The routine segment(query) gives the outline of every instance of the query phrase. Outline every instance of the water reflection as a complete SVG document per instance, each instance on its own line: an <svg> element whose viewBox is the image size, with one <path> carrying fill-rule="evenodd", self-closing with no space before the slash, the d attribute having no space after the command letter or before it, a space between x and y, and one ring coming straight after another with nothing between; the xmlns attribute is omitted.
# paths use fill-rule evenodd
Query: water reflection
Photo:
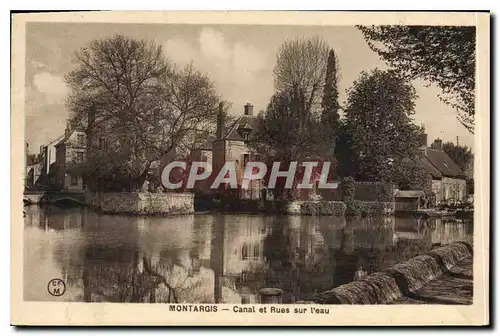
<svg viewBox="0 0 500 336"><path fill-rule="evenodd" d="M421 219L388 217L355 219L341 219L326 217L231 215L195 215L167 218L149 218L100 215L84 208L64 209L32 206L27 208L25 220L25 263L24 292L26 300L54 300L100 302L135 302L248 303L259 302L258 289L265 287L275 287L283 289L282 303L292 302L315 292L326 290L353 280L359 270L370 274L429 250L436 245L472 239L472 223L453 219ZM61 278L67 283L67 291L63 297L51 297L46 290L46 285L51 278Z"/></svg>

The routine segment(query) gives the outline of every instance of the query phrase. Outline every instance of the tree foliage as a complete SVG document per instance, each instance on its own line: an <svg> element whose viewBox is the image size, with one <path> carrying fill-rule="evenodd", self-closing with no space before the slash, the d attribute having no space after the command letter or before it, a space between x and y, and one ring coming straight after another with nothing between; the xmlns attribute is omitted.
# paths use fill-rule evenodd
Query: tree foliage
<svg viewBox="0 0 500 336"><path fill-rule="evenodd" d="M431 177L427 173L423 167L419 163L419 157L416 155L412 155L414 156L404 157L394 162L392 172L392 180L397 183L398 188L402 190L419 190L430 191L432 186L431 183Z"/></svg>
<svg viewBox="0 0 500 336"><path fill-rule="evenodd" d="M174 150L178 153L188 152L191 148L205 139L214 131L218 105L221 100L210 78L196 70L191 64L180 69L166 59L161 47L149 42L119 35L102 40L94 40L74 54L74 69L65 76L71 91L67 104L72 113L72 124L85 124L92 129L93 145L98 146L100 150L92 152L94 163L88 162L89 169L100 170L96 163L110 158L109 171L117 169L130 179L126 188L133 189L140 187L152 162L161 159ZM92 125L88 124L87 116L90 109L95 110L95 120ZM103 138L108 145L104 147L96 145Z"/></svg>
<svg viewBox="0 0 500 336"><path fill-rule="evenodd" d="M272 97L265 112L259 115L260 126L250 142L251 146L264 155L265 159L269 164L275 161L283 162L284 166L293 161L301 162L306 161L317 161L328 156L328 161L334 161L333 156L334 138L325 139L327 127L323 127L322 120L323 116L330 118L338 111L337 92L337 67L335 55L331 50L329 59L329 47L323 40L316 37L288 40L281 45L277 55L277 60L274 70L274 81L276 92ZM334 134L334 130L329 128L329 135ZM296 177L300 178L302 171L298 171Z"/></svg>
<svg viewBox="0 0 500 336"><path fill-rule="evenodd" d="M265 112L258 116L259 126L249 142L250 146L263 155L264 160L268 166L268 172L271 171L272 163L276 161L281 162L280 170L286 170L291 162L316 161L320 161L326 149L326 144L321 133L318 130L320 126L320 121L312 114L303 114L300 106L301 102L300 98L296 93L280 92L273 95ZM295 175L294 182L291 193L295 193L295 188L298 182L302 180L302 174L303 172L299 166ZM279 197L295 197L292 195L282 195L283 190L281 190L283 179L279 179L275 191ZM312 176L318 171L314 170Z"/></svg>
<svg viewBox="0 0 500 336"><path fill-rule="evenodd" d="M372 181L389 181L396 182L397 174L394 174L394 167L402 164L403 160L416 158L418 151L420 128L413 124L412 119L414 112L416 94L414 89L410 83L395 72L391 71L382 71L376 69L370 73L362 72L349 91L345 113L344 138L339 145L350 148L339 148L339 153L344 156L338 158L340 162L344 161L350 163L351 167L343 167L344 171L354 175L357 180Z"/></svg>
<svg viewBox="0 0 500 336"><path fill-rule="evenodd" d="M303 114L314 113L319 113L321 105L321 91L324 87L329 49L327 44L317 36L313 38L300 38L286 41L281 45L277 55L277 60L273 72L275 89L279 92L286 92L291 93L300 98L300 103L298 106Z"/></svg>
<svg viewBox="0 0 500 336"><path fill-rule="evenodd" d="M441 100L458 110L458 119L472 134L474 130L475 100L475 26L398 26L358 26L372 50L378 53L380 57L392 67L412 79L419 77L431 83L435 83L442 91Z"/></svg>
<svg viewBox="0 0 500 336"><path fill-rule="evenodd" d="M286 161L295 161L321 155L320 149L322 142L321 134L317 132L319 122L312 114L302 115L300 108L300 98L296 94L285 92L281 92L273 95L267 108L264 114L258 116L260 126L255 134L254 145L258 147L260 153L269 153L275 158Z"/></svg>
<svg viewBox="0 0 500 336"><path fill-rule="evenodd" d="M340 106L338 101L339 97L338 87L339 71L338 62L337 57L333 49L330 49L328 57L327 65L322 103L322 122L333 129L337 128L339 120L339 112Z"/></svg>
<svg viewBox="0 0 500 336"><path fill-rule="evenodd" d="M330 49L328 57L325 80L322 101L321 121L324 138L327 143L331 144L332 148L331 153L327 153L328 156L333 156L333 150L338 137L339 119L340 119L339 112L340 109L338 87L338 81L340 73L336 55L333 49Z"/></svg>
<svg viewBox="0 0 500 336"><path fill-rule="evenodd" d="M451 142L447 142L443 144L443 151L460 167L462 171L466 172L468 170L474 159L474 156L472 152L471 148L465 145L457 145Z"/></svg>

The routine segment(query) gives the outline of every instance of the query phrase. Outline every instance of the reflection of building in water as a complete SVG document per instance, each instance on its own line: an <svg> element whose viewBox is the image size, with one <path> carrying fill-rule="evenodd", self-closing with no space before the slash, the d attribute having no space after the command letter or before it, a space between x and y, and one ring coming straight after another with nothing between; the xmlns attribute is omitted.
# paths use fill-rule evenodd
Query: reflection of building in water
<svg viewBox="0 0 500 336"><path fill-rule="evenodd" d="M263 241L266 231L265 224L262 217L258 216L244 216L237 218L232 217L231 220L227 220L227 216L220 216L214 224L212 244L212 265L216 275L215 286L216 301L227 302L240 302L245 303L256 302L257 298L255 293L258 288L253 288L257 280L255 277L264 266L263 247Z"/></svg>
<svg viewBox="0 0 500 336"><path fill-rule="evenodd" d="M83 227L84 223L84 218L85 208L81 207L66 209L52 205L36 206L25 207L26 211L25 222L27 226L34 226L46 230L58 230L77 229Z"/></svg>
<svg viewBox="0 0 500 336"><path fill-rule="evenodd" d="M433 244L438 244L445 245L454 242L459 241L463 241L468 240L468 238L472 236L472 222L465 222L461 220L457 219L444 219L438 218L434 219L435 223L435 227L431 235L431 239Z"/></svg>
<svg viewBox="0 0 500 336"><path fill-rule="evenodd" d="M377 271L385 253L392 252L395 218L362 219L350 220L322 217L269 217L267 222L261 217L251 217L235 218L227 216L215 220L212 243L211 263L216 275L214 291L220 302L241 302L245 303L258 302L257 291L263 287L278 287L284 291L283 302L291 302L297 299L300 295L328 289L353 280L356 271L362 268L369 272ZM223 251L217 247L224 246Z"/></svg>
<svg viewBox="0 0 500 336"><path fill-rule="evenodd" d="M60 301L81 301L83 296L83 284L82 280L83 274L82 254L84 249L83 244L84 239L81 230L84 219L84 209L64 209L35 206L26 208L27 214L24 220L26 228L24 237L27 248L24 253L24 286L25 300ZM54 278L60 278L66 283L66 291L63 297L51 297L46 290L47 283Z"/></svg>

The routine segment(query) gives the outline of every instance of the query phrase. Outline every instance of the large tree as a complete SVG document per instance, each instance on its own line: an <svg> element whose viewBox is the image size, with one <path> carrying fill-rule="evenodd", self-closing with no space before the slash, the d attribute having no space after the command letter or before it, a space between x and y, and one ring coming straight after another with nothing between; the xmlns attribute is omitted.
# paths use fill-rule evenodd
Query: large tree
<svg viewBox="0 0 500 336"><path fill-rule="evenodd" d="M85 124L94 141L89 144L90 160L87 164L88 175L96 176L102 173L103 180L109 181L111 176L118 178L115 172L119 171L121 189L134 190L141 186L152 162L161 159L172 151L185 152L213 131L220 99L211 80L191 65L179 69L167 61L161 47L149 42L119 35L106 39L92 41L74 54L75 68L65 76L71 90L67 105L72 112L72 124ZM93 111L94 118L88 119L89 111Z"/></svg>
<svg viewBox="0 0 500 336"><path fill-rule="evenodd" d="M420 128L412 123L416 97L415 90L411 84L395 72L375 70L370 73L362 72L349 91L345 113L345 131L348 141L341 145L350 145L349 149L342 152L356 156L352 158L339 158L352 163L352 172L358 180L375 181L388 181L397 182L395 168L401 165L403 161L418 164L417 160Z"/></svg>
<svg viewBox="0 0 500 336"><path fill-rule="evenodd" d="M261 153L268 166L268 173L271 171L272 163L276 161L281 162L280 169L285 170L291 162L318 161L322 158L327 148L327 144L322 135L318 130L320 126L320 122L314 115L310 114L303 115L301 107L302 99L296 92L280 92L273 95L265 112L259 115L259 127L254 135L250 140L249 145ZM283 195L283 179L279 179L275 191L279 197L292 197L297 183L302 180L303 169L298 167L291 194ZM316 174L317 170L312 173Z"/></svg>
<svg viewBox="0 0 500 336"><path fill-rule="evenodd" d="M310 114L305 116L301 115L301 98L296 95L296 93L280 92L272 96L265 112L259 116L259 128L256 132L251 142L253 146L257 147L259 152L266 153L274 158L286 161L297 161L320 155L322 151L321 145L324 143L321 138L321 134L317 131L320 123L314 116Z"/></svg>
<svg viewBox="0 0 500 336"><path fill-rule="evenodd" d="M339 122L339 113L340 105L338 100L339 98L338 86L339 74L340 76L337 57L333 49L330 49L328 57L327 65L324 88L322 100L322 112L321 117L322 123L326 125L326 127L336 130Z"/></svg>
<svg viewBox="0 0 500 336"><path fill-rule="evenodd" d="M324 87L329 49L327 44L317 36L312 38L299 38L283 42L278 51L276 64L273 71L274 75L274 84L277 92L286 92L291 93L300 98L297 105L301 114L319 113L321 109L321 103L322 91Z"/></svg>
<svg viewBox="0 0 500 336"><path fill-rule="evenodd" d="M326 73L322 101L321 121L324 139L331 147L327 153L325 153L328 159L334 159L334 153L335 143L339 136L338 132L339 128L339 109L340 109L338 88L339 70L337 57L333 49L330 49L328 57Z"/></svg>
<svg viewBox="0 0 500 336"><path fill-rule="evenodd" d="M358 26L372 50L378 53L383 60L409 78L421 78L431 83L435 83L441 89L443 94L440 99L458 110L458 119L470 132L474 133L475 99L475 26L398 26Z"/></svg>

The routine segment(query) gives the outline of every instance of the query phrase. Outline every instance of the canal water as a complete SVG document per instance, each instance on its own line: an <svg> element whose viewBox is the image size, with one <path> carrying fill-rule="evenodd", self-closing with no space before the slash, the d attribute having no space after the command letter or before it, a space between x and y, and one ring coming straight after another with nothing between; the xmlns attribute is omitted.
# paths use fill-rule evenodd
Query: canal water
<svg viewBox="0 0 500 336"><path fill-rule="evenodd" d="M458 241L472 241L473 228L472 221L456 219L426 219L387 217L353 219L301 216L267 216L240 214L202 214L168 218L154 217L135 217L102 215L85 208L64 209L53 206L25 206L24 299L32 301L130 302L225 303L259 303L258 289L270 287L283 289L282 302L287 303L302 299L313 293L328 290L353 280L357 271L377 272L429 250L437 245ZM63 279L67 288L62 296L51 296L46 285L54 278Z"/></svg>

